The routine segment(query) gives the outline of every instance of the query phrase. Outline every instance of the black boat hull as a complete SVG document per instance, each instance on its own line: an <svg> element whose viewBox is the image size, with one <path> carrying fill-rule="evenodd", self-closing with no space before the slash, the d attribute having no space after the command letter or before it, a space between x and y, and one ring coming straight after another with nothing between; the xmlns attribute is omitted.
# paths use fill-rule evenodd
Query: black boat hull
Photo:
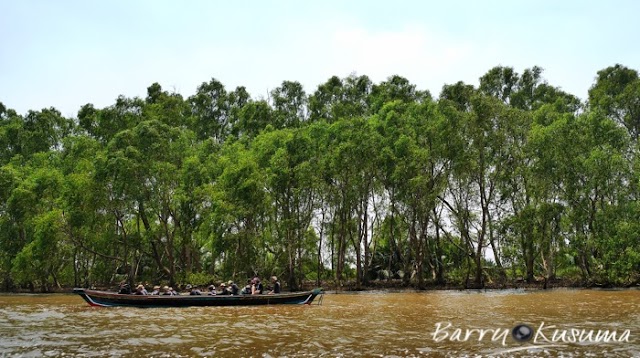
<svg viewBox="0 0 640 358"><path fill-rule="evenodd" d="M121 294L110 292L75 288L72 292L80 295L90 306L107 307L122 306L133 307L180 307L203 306L244 306L263 305L286 304L311 304L317 296L323 293L321 289L317 289L310 291L290 293L251 295L199 295L189 296L185 295L175 296L163 296Z"/></svg>

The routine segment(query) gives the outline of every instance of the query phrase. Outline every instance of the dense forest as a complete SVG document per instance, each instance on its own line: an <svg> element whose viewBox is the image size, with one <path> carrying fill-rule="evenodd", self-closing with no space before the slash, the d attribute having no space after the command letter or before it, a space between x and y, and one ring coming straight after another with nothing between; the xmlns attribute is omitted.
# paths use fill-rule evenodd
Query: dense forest
<svg viewBox="0 0 640 358"><path fill-rule="evenodd" d="M444 86L437 98L398 75L376 84L366 76L332 77L308 95L299 82L285 81L265 98L252 98L243 86L230 90L215 79L203 83L187 98L152 83L145 98L119 96L110 107L81 106L75 118L65 118L55 107L20 114L0 102L0 278L4 290L23 289L43 291L72 286L112 286L120 281L176 284L201 284L231 279L243 281L248 277L278 275L292 291L309 282L360 288L382 281L419 288L435 285L478 287L515 282L550 282L565 278L584 285L636 286L640 280L640 79L637 71L618 64L597 72L586 102L546 82L538 66L520 73L509 67L495 67L480 78L478 87L460 82Z"/></svg>

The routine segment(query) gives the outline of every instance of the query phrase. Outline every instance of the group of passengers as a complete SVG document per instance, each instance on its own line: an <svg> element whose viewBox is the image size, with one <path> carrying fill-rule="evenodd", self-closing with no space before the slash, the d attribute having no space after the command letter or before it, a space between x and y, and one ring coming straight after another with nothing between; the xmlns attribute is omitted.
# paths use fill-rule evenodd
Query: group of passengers
<svg viewBox="0 0 640 358"><path fill-rule="evenodd" d="M265 290L260 278L256 276L252 279L247 280L245 287L240 289L238 285L231 280L226 283L222 282L219 286L213 285L209 285L206 292L202 292L198 286L187 285L185 294L192 295L237 295L242 294L247 295L264 294ZM139 284L134 292L129 289L128 284L121 284L120 293L126 294L131 293L135 295L181 295L171 287L167 286L162 287L158 286L154 286L153 290L150 294L146 289L144 285ZM276 276L271 276L271 286L267 287L266 294L276 294L281 292L281 286L280 282Z"/></svg>

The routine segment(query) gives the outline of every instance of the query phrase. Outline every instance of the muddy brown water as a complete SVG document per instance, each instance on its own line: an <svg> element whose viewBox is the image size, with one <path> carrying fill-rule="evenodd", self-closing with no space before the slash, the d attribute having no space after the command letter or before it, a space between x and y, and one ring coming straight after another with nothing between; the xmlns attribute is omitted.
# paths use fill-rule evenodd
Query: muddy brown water
<svg viewBox="0 0 640 358"><path fill-rule="evenodd" d="M92 308L78 296L70 294L38 295L0 295L0 356L39 357L49 356L94 357L283 357L485 357L640 357L640 290L558 290L547 291L443 291L390 293L380 292L325 294L322 305L298 306L159 308ZM524 341L517 341L511 333L518 324L526 324L532 337L518 336Z"/></svg>

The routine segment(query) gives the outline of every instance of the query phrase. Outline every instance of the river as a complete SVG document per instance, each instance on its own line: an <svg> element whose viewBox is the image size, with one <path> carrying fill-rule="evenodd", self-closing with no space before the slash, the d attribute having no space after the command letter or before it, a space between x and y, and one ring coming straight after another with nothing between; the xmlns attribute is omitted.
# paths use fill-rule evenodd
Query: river
<svg viewBox="0 0 640 358"><path fill-rule="evenodd" d="M558 289L545 291L440 291L389 293L380 292L325 294L322 305L296 306L159 308L92 308L78 296L70 294L36 295L0 295L0 356L41 357L45 356L124 357L282 357L486 357L640 357L640 290L581 290ZM512 329L521 323L531 328L531 338L521 342L514 339ZM609 342L602 341L604 331L608 331Z"/></svg>

